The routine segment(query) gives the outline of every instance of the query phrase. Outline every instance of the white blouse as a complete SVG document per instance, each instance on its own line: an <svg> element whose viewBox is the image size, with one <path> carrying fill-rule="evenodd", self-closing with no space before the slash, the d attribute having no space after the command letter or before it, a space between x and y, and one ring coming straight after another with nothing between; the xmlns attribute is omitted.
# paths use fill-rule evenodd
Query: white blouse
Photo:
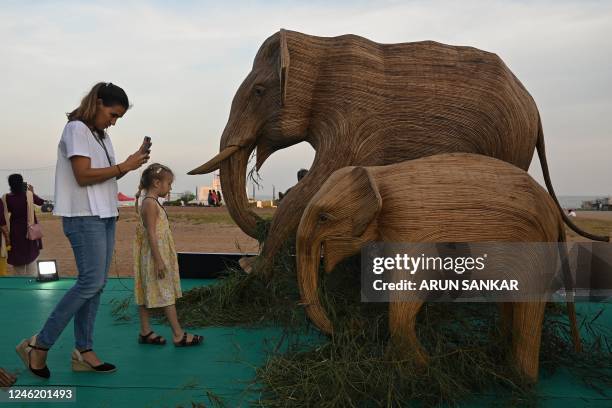
<svg viewBox="0 0 612 408"><path fill-rule="evenodd" d="M100 183L83 187L77 183L71 164L70 158L74 156L83 156L91 159L91 168L102 168L111 166L116 164L114 151L111 140L106 132L103 139L96 139L91 130L81 121L72 121L67 123L63 131L58 147L55 181L55 192L54 215L65 217L88 216L98 216L102 218L116 217L118 213L118 203L117 199L118 189L116 177ZM106 147L107 155L101 143Z"/></svg>

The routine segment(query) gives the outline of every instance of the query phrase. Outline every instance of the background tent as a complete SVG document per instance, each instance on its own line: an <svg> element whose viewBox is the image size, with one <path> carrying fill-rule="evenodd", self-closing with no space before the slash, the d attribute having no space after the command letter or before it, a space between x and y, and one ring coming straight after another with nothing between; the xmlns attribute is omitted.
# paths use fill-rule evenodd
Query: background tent
<svg viewBox="0 0 612 408"><path fill-rule="evenodd" d="M127 196L124 194L120 192L117 195L118 204L121 206L125 206L130 205L135 201L135 198Z"/></svg>

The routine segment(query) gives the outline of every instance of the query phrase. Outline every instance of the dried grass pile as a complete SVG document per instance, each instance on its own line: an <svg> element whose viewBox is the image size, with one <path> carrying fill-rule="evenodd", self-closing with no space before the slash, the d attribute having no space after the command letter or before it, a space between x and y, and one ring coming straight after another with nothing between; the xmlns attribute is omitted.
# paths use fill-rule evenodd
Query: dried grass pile
<svg viewBox="0 0 612 408"><path fill-rule="evenodd" d="M246 275L237 268L228 270L228 274L218 285L190 289L177 304L180 320L189 326L264 326L273 325L283 327L288 347L271 349L266 364L257 369L256 379L250 388L259 392L261 399L254 404L272 407L290 406L295 407L344 407L457 404L475 397L493 398L499 406L501 393L507 406L537 405L538 396L534 388L523 383L507 364L508 339L501 338L498 331L499 316L496 304L442 303L427 303L420 312L417 327L419 339L432 358L426 370L420 370L408 359L398 359L388 347L387 304L360 303L359 258L352 258L339 265L335 271L322 279L322 301L337 329L334 337L319 336L309 323L300 304L290 244L276 260L274 277L269 281L257 275ZM583 337L584 352L574 353L564 304L552 303L547 306L543 331L540 359L542 376L548 375L562 369L570 372L585 385L608 397L612 388L612 329L602 324L603 308L593 316L579 316ZM117 316L125 305L118 303Z"/></svg>

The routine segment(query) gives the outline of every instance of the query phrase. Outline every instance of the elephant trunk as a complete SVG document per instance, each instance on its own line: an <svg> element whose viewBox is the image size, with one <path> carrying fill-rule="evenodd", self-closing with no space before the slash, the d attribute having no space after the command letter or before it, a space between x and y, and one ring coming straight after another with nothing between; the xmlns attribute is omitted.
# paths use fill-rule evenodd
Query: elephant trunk
<svg viewBox="0 0 612 408"><path fill-rule="evenodd" d="M321 304L319 299L318 292L320 253L320 243L317 239L314 243L310 240L306 238L300 238L300 234L298 234L297 245L297 275L301 298L301 302L306 309L307 316L320 330L327 334L333 334L333 326Z"/></svg>
<svg viewBox="0 0 612 408"><path fill-rule="evenodd" d="M244 232L254 238L257 238L256 233L256 228L259 217L252 211L248 207L248 200L246 192L246 178L248 161L250 153L248 148L242 147L226 158L220 164L220 179L225 202L232 218Z"/></svg>

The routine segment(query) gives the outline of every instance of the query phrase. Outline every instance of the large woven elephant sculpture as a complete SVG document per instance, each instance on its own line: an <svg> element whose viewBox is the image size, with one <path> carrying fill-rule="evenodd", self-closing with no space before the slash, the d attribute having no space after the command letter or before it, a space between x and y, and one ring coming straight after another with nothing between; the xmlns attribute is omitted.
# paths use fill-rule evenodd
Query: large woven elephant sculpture
<svg viewBox="0 0 612 408"><path fill-rule="evenodd" d="M552 198L524 171L505 162L482 155L456 153L438 155L386 166L366 167L347 167L334 172L309 203L303 214L297 233L297 252L298 284L308 317L323 332L332 333L333 327L318 297L320 255L323 248L325 271L329 272L343 259L360 251L365 244L373 241L418 243L425 242L564 242L565 238L563 223ZM538 295L537 301L501 303L502 319L512 337L511 359L516 369L529 380L536 381L538 373L540 340L546 297ZM416 317L423 300L389 302L389 326L394 345L416 357L416 362L427 363L427 354L418 341L415 329ZM581 347L576 325L574 303L567 303L575 346ZM543 258L540 265L550 262L550 258Z"/></svg>
<svg viewBox="0 0 612 408"><path fill-rule="evenodd" d="M244 232L256 238L258 216L249 209L246 188L247 165L251 153L256 149L256 169L260 168L267 158L276 151L304 141L310 143L316 152L310 171L283 200L275 214L259 259L265 267L284 242L293 237L306 204L332 172L344 166L355 165L365 166L384 165L446 152L471 152L498 158L526 170L537 147L547 187L556 202L547 167L541 121L535 102L520 82L497 55L471 47L452 46L430 41L382 45L354 35L326 38L282 30L267 39L259 49L250 72L234 96L228 121L221 137L219 154L188 174L203 174L219 169L224 198L231 215ZM563 213L565 222L577 232L591 238L596 238L576 228Z"/></svg>

